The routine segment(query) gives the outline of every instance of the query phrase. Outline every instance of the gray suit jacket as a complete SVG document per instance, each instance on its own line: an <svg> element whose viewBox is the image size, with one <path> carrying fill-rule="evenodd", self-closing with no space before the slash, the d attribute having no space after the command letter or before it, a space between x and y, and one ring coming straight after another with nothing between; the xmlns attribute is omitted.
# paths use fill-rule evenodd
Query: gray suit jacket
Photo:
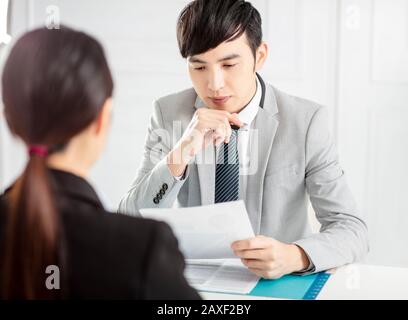
<svg viewBox="0 0 408 320"><path fill-rule="evenodd" d="M304 249L314 265L314 272L328 269L359 260L368 252L367 227L361 215L357 210L355 202L346 182L345 174L338 162L338 156L329 133L327 112L326 108L309 101L288 95L267 84L264 89L264 102L251 126L258 131L259 144L256 151L251 150L251 163L256 165L254 173L247 177L247 189L245 203L255 234L269 236L286 243L295 243ZM176 203L183 207L214 204L215 169L213 145L206 149L188 166L185 179L180 181L174 178L169 171L165 157L181 137L194 114L197 96L193 88L161 98L154 103L154 109L146 140L144 157L136 178L132 186L120 204L119 210L129 214L137 214L139 208L158 208L171 207ZM312 234L308 221L308 201L309 197L321 226L320 233Z"/></svg>

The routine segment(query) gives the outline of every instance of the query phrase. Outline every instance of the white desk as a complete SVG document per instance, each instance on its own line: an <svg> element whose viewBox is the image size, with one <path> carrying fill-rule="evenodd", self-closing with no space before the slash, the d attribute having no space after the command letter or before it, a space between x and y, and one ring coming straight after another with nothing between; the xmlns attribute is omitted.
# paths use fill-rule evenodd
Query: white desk
<svg viewBox="0 0 408 320"><path fill-rule="evenodd" d="M337 269L331 276L317 298L318 300L365 299L408 299L408 268L385 267L360 264L352 264ZM246 296L241 295L201 292L203 299L226 300L236 300L269 299L273 300L273 298Z"/></svg>

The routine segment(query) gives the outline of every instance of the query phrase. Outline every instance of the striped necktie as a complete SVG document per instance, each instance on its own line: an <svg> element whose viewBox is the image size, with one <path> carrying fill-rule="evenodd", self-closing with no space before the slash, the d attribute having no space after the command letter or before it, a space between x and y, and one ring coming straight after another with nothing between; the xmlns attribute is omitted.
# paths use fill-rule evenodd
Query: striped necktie
<svg viewBox="0 0 408 320"><path fill-rule="evenodd" d="M238 142L238 128L233 128L229 143L228 144L224 143L219 150L218 159L216 166L215 185L215 203L218 203L238 200L239 194L239 161L237 144Z"/></svg>

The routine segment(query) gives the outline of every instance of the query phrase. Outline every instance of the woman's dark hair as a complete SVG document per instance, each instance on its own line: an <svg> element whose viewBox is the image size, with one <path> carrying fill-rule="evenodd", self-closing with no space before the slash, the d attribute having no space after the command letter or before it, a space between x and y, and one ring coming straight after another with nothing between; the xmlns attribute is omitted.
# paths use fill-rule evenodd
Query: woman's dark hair
<svg viewBox="0 0 408 320"><path fill-rule="evenodd" d="M180 52L183 58L203 53L216 47L223 42L228 41L233 41L245 33L254 57L257 49L260 45L262 41L262 22L260 14L249 2L242 0L194 0L183 9L178 19L177 28L177 37Z"/></svg>
<svg viewBox="0 0 408 320"><path fill-rule="evenodd" d="M2 93L6 119L12 133L22 139L27 146L39 145L51 151L66 144L69 140L87 127L98 117L106 100L113 95L113 82L103 49L97 40L84 33L65 27L50 30L43 28L34 30L23 35L16 43L12 49L5 64L2 77ZM59 218L51 184L46 167L46 157L38 154L32 154L22 175L13 187L8 198L7 224L4 241L5 245L0 263L2 290L1 297L8 299L13 298L26 299L59 298L58 290L47 290L45 283L47 266L52 265L60 266L60 253L62 249L62 231L59 225Z"/></svg>

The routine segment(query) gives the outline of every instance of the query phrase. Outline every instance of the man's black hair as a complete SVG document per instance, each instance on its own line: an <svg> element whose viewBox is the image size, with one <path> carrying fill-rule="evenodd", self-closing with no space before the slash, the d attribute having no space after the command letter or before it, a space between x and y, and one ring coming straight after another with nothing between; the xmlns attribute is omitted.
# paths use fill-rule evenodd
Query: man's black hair
<svg viewBox="0 0 408 320"><path fill-rule="evenodd" d="M257 48L259 47L262 41L262 23L260 14L249 2L242 0L194 0L183 9L179 17L177 25L177 36L180 52L183 58L203 53L211 49L215 48L220 44L226 41L233 41L245 33L250 47L255 58Z"/></svg>

